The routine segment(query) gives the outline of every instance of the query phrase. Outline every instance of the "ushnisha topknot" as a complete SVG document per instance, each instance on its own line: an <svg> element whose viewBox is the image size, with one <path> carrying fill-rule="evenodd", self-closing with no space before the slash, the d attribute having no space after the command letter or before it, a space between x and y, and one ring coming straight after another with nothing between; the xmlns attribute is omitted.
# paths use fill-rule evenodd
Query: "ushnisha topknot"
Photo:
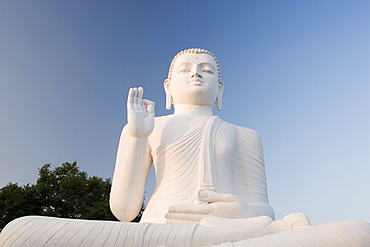
<svg viewBox="0 0 370 247"><path fill-rule="evenodd" d="M221 76L220 67L218 60L215 55L211 52L207 50L199 48L191 48L189 49L183 50L176 54L171 63L170 66L168 74L168 79L170 80L172 77L172 72L174 63L177 58L178 57L183 54L187 53L200 54L207 54L213 57L216 63L217 67L218 74L218 78L219 82L221 80Z"/></svg>

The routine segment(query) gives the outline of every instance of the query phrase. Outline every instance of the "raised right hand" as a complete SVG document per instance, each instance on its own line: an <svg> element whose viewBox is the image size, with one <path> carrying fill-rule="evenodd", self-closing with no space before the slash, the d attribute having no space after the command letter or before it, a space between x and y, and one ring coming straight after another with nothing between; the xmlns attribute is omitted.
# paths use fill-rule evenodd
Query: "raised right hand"
<svg viewBox="0 0 370 247"><path fill-rule="evenodd" d="M154 107L155 103L149 100L142 100L143 92L143 87L134 88L130 88L128 95L127 106L128 121L128 125L129 131L131 136L136 137L148 137L152 133L154 126Z"/></svg>

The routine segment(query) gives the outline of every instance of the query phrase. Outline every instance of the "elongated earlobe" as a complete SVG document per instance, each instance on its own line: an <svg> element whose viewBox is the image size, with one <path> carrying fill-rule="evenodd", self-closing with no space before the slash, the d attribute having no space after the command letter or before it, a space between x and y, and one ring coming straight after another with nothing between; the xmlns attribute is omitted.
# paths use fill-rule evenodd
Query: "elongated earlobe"
<svg viewBox="0 0 370 247"><path fill-rule="evenodd" d="M220 112L222 108L222 96L224 89L224 83L221 81L219 81L219 88L216 100L216 101L217 108Z"/></svg>
<svg viewBox="0 0 370 247"><path fill-rule="evenodd" d="M169 81L167 78L164 82L164 87L166 95L166 109L169 110L171 109L173 101L172 98L172 96L169 89Z"/></svg>
<svg viewBox="0 0 370 247"><path fill-rule="evenodd" d="M166 109L169 110L171 109L172 105L172 96L171 94L166 92Z"/></svg>

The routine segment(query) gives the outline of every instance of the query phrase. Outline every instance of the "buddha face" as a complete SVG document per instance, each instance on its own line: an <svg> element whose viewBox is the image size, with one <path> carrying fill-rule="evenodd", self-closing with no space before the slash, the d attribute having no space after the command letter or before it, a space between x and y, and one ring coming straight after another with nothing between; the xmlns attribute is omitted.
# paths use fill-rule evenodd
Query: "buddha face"
<svg viewBox="0 0 370 247"><path fill-rule="evenodd" d="M207 106L213 107L216 101L217 96L223 92L223 82L218 80L218 76L217 65L213 57L208 54L204 54L184 53L177 58L174 63L173 66L171 79L166 79L164 87L165 85L166 95L171 94L174 105L181 104Z"/></svg>

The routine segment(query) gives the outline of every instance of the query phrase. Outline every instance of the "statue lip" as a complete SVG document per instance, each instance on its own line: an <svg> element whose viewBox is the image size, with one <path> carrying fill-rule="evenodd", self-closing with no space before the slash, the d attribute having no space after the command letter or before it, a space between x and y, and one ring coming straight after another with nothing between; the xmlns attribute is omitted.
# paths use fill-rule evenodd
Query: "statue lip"
<svg viewBox="0 0 370 247"><path fill-rule="evenodd" d="M196 78L190 81L190 83L194 85L202 85L204 83L200 78Z"/></svg>

